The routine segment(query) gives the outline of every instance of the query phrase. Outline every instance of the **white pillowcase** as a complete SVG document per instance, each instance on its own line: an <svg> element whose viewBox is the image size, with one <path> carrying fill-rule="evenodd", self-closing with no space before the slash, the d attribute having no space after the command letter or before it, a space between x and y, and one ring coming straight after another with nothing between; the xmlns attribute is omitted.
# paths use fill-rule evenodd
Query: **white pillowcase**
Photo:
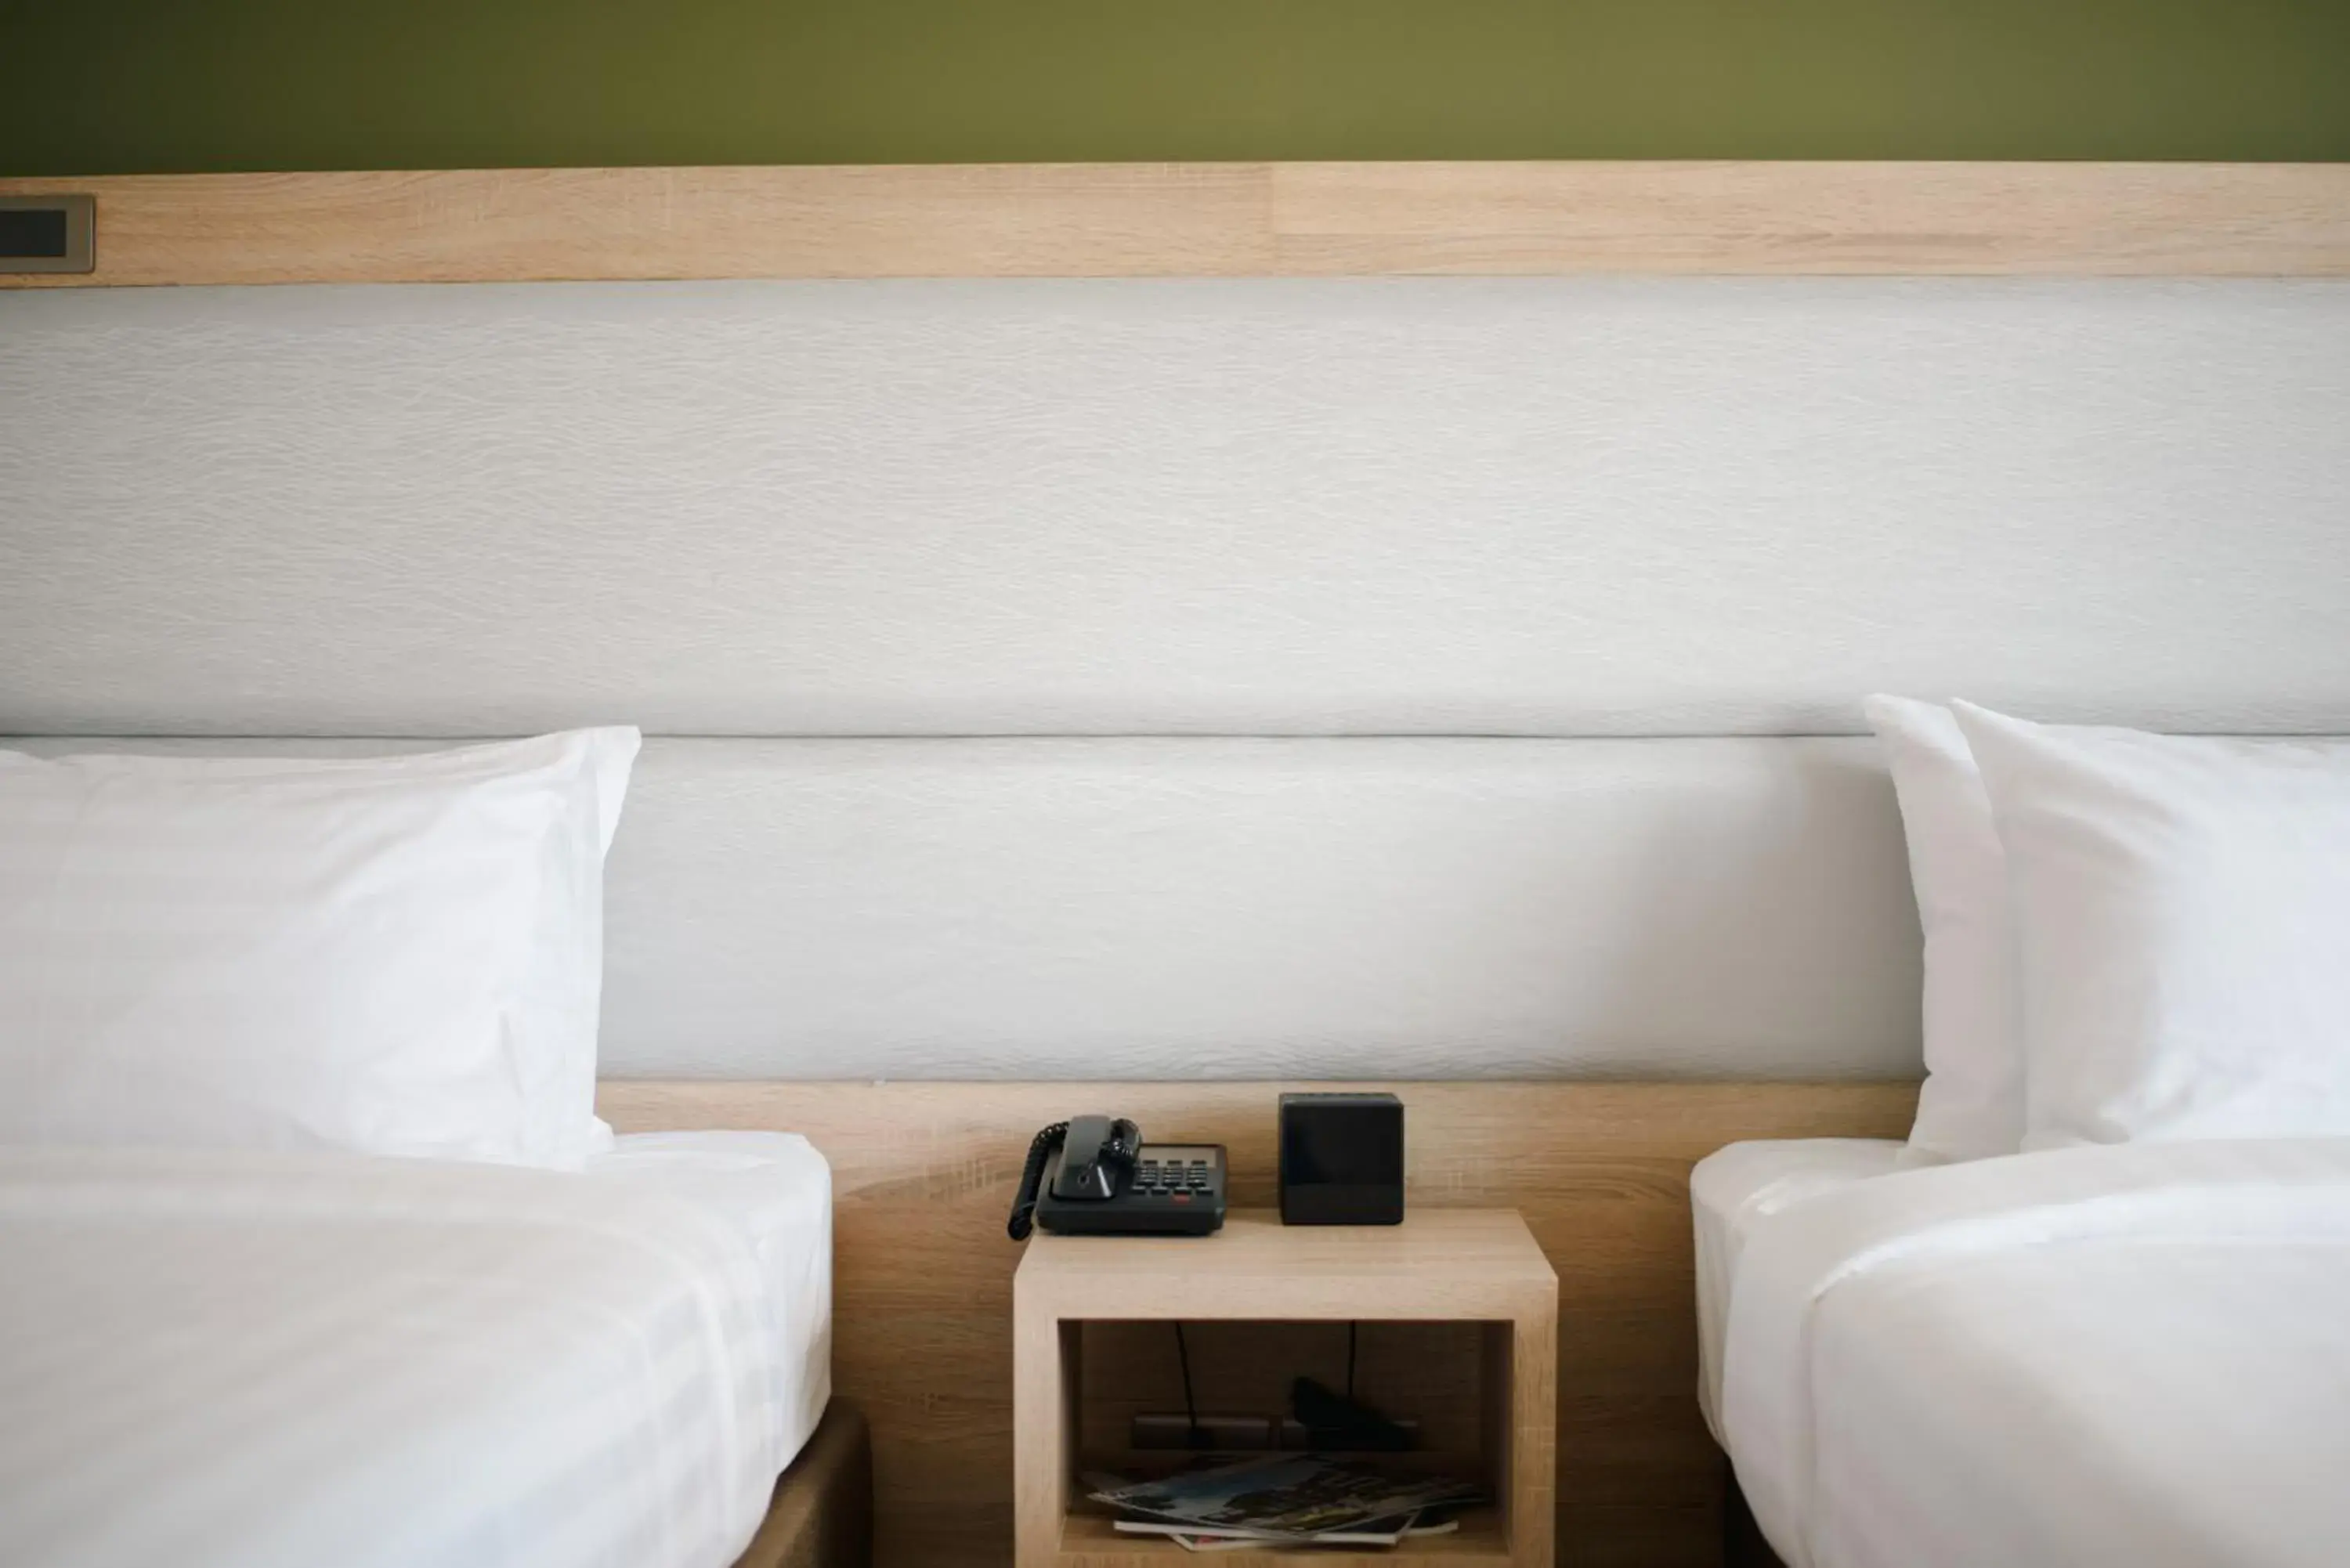
<svg viewBox="0 0 2350 1568"><path fill-rule="evenodd" d="M1904 1164L1967 1160L2017 1152L2024 1127L2024 1069L2015 992L2014 943L2005 861L1981 774L1957 722L1944 707L1883 694L1866 700L1865 711L1885 751L1898 794L1924 939L1923 1042L1927 1073Z"/></svg>
<svg viewBox="0 0 2350 1568"><path fill-rule="evenodd" d="M1994 806L2017 923L2028 1111L2025 1148L2164 1139L2350 1135L2350 745L2179 737L2026 723L1961 703L1955 709Z"/></svg>
<svg viewBox="0 0 2350 1568"><path fill-rule="evenodd" d="M0 752L0 1142L345 1147L370 1152L574 1167L609 1136L592 1114L601 969L601 871L639 741L634 729L602 729L418 755L323 759L94 754L47 760Z"/></svg>

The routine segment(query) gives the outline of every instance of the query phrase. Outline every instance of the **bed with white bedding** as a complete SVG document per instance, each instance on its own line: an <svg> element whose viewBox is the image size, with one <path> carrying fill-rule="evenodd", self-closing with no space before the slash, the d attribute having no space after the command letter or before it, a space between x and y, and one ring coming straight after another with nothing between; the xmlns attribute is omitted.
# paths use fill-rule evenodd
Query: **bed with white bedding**
<svg viewBox="0 0 2350 1568"><path fill-rule="evenodd" d="M2350 1519L2350 1138L2164 1142L2043 1151L1830 1184L1744 1231L1738 1253L1722 1361L1721 1429L1755 1520L1790 1568L1927 1568L1939 1563L2312 1566L2342 1562Z"/></svg>
<svg viewBox="0 0 2350 1568"><path fill-rule="evenodd" d="M128 1563L284 1565L454 1563L726 1568L765 1515L776 1477L807 1439L830 1397L831 1182L826 1161L804 1139L785 1135L707 1133L627 1137L577 1172L316 1152L0 1147L0 1562L73 1568Z"/></svg>
<svg viewBox="0 0 2350 1568"><path fill-rule="evenodd" d="M1719 1151L1693 1173L1707 1414L1762 1535L1792 1568L2113 1563L2179 1568L2293 1568L2344 1561L2350 1528L2350 1072L2340 1020L2350 1015L2350 744L2319 741L2258 742L2036 724L1976 708L1878 696L1867 703L1899 794L1924 940L1926 1080L1907 1146L1755 1145Z"/></svg>

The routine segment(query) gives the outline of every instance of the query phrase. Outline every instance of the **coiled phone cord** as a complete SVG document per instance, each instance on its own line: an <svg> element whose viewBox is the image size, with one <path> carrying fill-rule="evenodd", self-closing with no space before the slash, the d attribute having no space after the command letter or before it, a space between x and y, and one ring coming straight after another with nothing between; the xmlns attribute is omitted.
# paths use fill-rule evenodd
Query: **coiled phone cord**
<svg viewBox="0 0 2350 1568"><path fill-rule="evenodd" d="M1047 1126L1035 1135L1028 1152L1015 1200L1007 1223L1007 1233L1014 1241L1026 1241L1033 1228L1033 1215L1038 1200L1044 1167L1053 1152L1063 1144L1070 1124L1065 1121Z"/></svg>

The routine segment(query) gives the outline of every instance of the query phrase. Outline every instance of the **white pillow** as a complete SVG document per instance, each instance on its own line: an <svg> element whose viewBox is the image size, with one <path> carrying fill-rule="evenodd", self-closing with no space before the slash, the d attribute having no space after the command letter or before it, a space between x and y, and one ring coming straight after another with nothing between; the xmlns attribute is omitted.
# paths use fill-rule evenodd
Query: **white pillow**
<svg viewBox="0 0 2350 1568"><path fill-rule="evenodd" d="M1887 754L1899 803L1924 939L1923 1040L1927 1073L1904 1164L1965 1160L2017 1152L2024 1127L2024 1071L2015 994L2014 946L2005 863L1984 785L1960 726L1948 709L1883 694L1867 699L1864 710Z"/></svg>
<svg viewBox="0 0 2350 1568"><path fill-rule="evenodd" d="M602 729L418 755L355 759L84 755L48 760L0 752L0 1143L334 1146L374 1152L572 1167L609 1135L592 1115L601 971L601 870L639 740L634 729Z"/></svg>
<svg viewBox="0 0 2350 1568"><path fill-rule="evenodd" d="M2028 1113L2025 1148L2145 1140L2350 1135L2350 745L2181 737L2025 723L1961 703L1956 713L1984 776L2005 853L2018 928Z"/></svg>

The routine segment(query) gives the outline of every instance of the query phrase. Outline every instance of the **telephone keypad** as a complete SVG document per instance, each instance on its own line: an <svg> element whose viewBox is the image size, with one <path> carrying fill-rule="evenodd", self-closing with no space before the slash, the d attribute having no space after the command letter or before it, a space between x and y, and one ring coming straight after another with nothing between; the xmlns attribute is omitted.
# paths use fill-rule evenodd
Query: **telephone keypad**
<svg viewBox="0 0 2350 1568"><path fill-rule="evenodd" d="M1134 1199L1147 1200L1152 1209L1170 1215L1186 1213L1208 1205L1222 1210L1222 1162L1215 1150L1200 1146L1148 1147L1138 1153L1130 1192Z"/></svg>

